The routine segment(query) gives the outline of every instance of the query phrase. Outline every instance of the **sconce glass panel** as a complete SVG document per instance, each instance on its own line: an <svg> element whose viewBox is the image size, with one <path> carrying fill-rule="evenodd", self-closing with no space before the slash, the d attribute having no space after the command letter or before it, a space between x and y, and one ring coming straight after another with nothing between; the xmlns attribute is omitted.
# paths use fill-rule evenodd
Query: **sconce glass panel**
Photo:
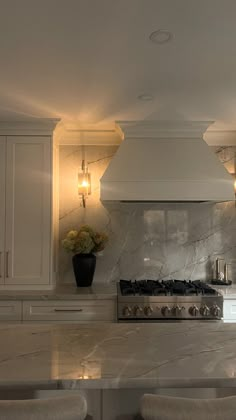
<svg viewBox="0 0 236 420"><path fill-rule="evenodd" d="M90 173L86 172L84 173L79 173L78 176L78 194L81 195L86 196L90 194L91 194L91 177Z"/></svg>

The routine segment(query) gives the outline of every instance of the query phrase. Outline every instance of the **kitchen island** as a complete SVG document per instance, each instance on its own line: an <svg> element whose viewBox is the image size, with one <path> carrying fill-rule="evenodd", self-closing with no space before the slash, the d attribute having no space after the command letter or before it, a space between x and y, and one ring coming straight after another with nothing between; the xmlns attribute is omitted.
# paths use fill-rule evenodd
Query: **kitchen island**
<svg viewBox="0 0 236 420"><path fill-rule="evenodd" d="M113 419L114 405L120 410L132 410L137 407L140 396L145 392L155 392L159 389L196 388L210 388L214 389L235 388L236 394L236 325L219 322L205 322L186 321L174 323L132 323L83 324L79 325L63 324L50 325L34 324L11 325L1 324L0 329L0 390L66 390L86 393L94 419ZM103 414L94 405L103 406ZM102 399L99 404L98 398Z"/></svg>
<svg viewBox="0 0 236 420"><path fill-rule="evenodd" d="M122 388L189 387L236 387L236 328L235 324L230 325L219 322L185 322L172 323L92 324L73 325L67 324L45 325L25 324L16 326L3 324L0 327L1 344L0 349L0 387L5 387L67 389L85 389L92 388L101 389Z"/></svg>

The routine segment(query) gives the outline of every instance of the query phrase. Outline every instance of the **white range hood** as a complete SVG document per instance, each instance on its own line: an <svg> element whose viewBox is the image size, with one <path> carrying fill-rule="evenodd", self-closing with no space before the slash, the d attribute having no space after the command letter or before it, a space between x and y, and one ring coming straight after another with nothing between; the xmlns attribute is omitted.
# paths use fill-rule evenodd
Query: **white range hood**
<svg viewBox="0 0 236 420"><path fill-rule="evenodd" d="M234 200L234 194L233 181L231 176L217 158L203 139L203 134L212 122L164 122L142 121L126 122L122 121L117 124L124 140L101 179L101 201L142 201L179 202L183 201L190 202L213 201L217 202Z"/></svg>

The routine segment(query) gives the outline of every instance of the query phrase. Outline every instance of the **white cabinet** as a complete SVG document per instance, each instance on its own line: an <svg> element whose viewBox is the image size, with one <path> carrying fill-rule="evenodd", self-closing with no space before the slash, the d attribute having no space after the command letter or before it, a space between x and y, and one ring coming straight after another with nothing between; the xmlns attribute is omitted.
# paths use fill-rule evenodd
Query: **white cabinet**
<svg viewBox="0 0 236 420"><path fill-rule="evenodd" d="M8 127L6 136L0 136L0 198L1 202L0 211L0 289L28 289L51 288L53 284L52 268L53 250L53 205L52 186L53 182L52 171L52 155L53 151L52 132L55 123L50 122L49 126L43 122L43 128L38 124L35 128L32 124L12 130ZM4 129L0 126L0 133Z"/></svg>
<svg viewBox="0 0 236 420"><path fill-rule="evenodd" d="M40 321L69 322L73 321L80 322L114 322L116 319L116 314L115 301L106 299L102 300L65 300L55 301L51 300L43 301L23 301L23 321Z"/></svg>
<svg viewBox="0 0 236 420"><path fill-rule="evenodd" d="M236 321L236 299L224 299L224 303L223 310L224 316L223 321L226 322L231 323L229 322L235 323Z"/></svg>
<svg viewBox="0 0 236 420"><path fill-rule="evenodd" d="M5 285L12 285L16 286L23 285L29 286L36 285L46 285L50 283L50 273L49 266L51 247L51 234L50 230L51 210L51 172L50 139L46 137L18 136L11 136L1 140L1 172L4 173L5 183L1 182L1 202L5 200L5 206L2 206L1 223L1 236L0 240L1 246L1 283Z"/></svg>
<svg viewBox="0 0 236 420"><path fill-rule="evenodd" d="M4 282L4 272L5 252L5 168L6 146L6 137L2 136L0 138L0 285L5 283Z"/></svg>
<svg viewBox="0 0 236 420"><path fill-rule="evenodd" d="M6 300L0 300L0 321L36 322L65 323L73 323L116 322L116 299L82 299L54 300L48 299L44 300L40 299L28 300L18 299L16 300L6 296Z"/></svg>
<svg viewBox="0 0 236 420"><path fill-rule="evenodd" d="M0 304L0 322L5 321L9 322L10 321L18 321L20 322L22 318L22 302L20 301L15 301L11 300L9 301L1 301Z"/></svg>
<svg viewBox="0 0 236 420"><path fill-rule="evenodd" d="M5 253L6 257L5 264L5 284L18 285L42 285L49 284L50 280L49 262L51 249L50 234L51 206L51 168L50 145L49 139L44 137L12 136L7 138L6 171L6 222Z"/></svg>

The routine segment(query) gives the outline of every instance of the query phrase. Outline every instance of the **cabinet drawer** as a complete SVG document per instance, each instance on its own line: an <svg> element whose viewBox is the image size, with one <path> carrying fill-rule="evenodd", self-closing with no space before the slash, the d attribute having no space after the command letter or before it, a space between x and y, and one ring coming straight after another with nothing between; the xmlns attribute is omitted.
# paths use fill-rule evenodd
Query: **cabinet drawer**
<svg viewBox="0 0 236 420"><path fill-rule="evenodd" d="M230 299L228 300L224 300L223 312L224 320L225 321L235 321L236 323L236 300L232 300Z"/></svg>
<svg viewBox="0 0 236 420"><path fill-rule="evenodd" d="M22 305L21 301L1 301L0 304L0 321L20 321L22 317Z"/></svg>
<svg viewBox="0 0 236 420"><path fill-rule="evenodd" d="M115 321L115 301L109 300L98 300L94 301L88 300L79 301L70 300L68 301L65 300L61 301L27 301L23 302L23 320L34 321L98 321Z"/></svg>

